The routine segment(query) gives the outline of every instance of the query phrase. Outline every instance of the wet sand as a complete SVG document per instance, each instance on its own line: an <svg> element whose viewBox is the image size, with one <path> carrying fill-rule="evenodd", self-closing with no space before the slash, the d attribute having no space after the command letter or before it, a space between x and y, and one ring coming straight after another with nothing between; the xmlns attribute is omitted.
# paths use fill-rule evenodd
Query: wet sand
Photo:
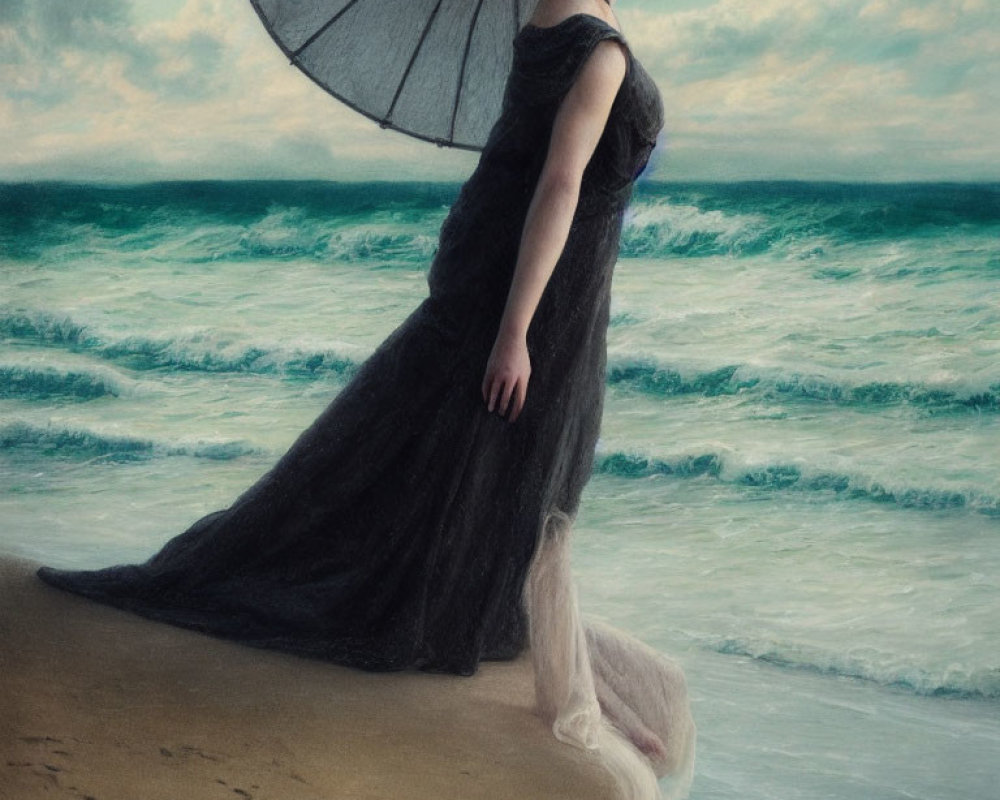
<svg viewBox="0 0 1000 800"><path fill-rule="evenodd" d="M120 800L250 800L378 800L487 800L593 800L616 797L609 778L588 753L558 742L534 713L531 664L527 654L512 662L483 662L475 677L416 673L368 673L314 660L250 648L154 622L53 589L34 577L34 563L0 556L0 799L66 798Z"/></svg>

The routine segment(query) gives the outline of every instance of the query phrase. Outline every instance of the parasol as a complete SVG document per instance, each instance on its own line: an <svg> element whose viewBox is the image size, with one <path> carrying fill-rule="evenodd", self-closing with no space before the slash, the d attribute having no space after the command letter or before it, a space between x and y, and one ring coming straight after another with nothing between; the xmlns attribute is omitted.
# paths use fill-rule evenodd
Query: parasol
<svg viewBox="0 0 1000 800"><path fill-rule="evenodd" d="M512 40L537 6L538 0L250 0L271 36L293 64L333 96L382 125L443 146L481 151L501 109L503 91L512 63Z"/></svg>

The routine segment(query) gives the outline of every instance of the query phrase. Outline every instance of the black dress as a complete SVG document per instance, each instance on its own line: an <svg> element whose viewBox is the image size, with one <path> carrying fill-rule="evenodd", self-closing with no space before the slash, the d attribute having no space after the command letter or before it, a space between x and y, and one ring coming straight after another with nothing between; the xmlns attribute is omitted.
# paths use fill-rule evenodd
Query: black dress
<svg viewBox="0 0 1000 800"><path fill-rule="evenodd" d="M514 270L524 218L544 159L554 114L591 50L604 38L625 39L596 15L576 14L551 27L525 26L513 40L514 59L502 111L477 164L440 229L439 247L428 272L429 296L394 330L276 464L227 508L205 515L146 562L91 571L38 570L47 583L157 620L262 647L275 648L369 670L419 669L470 675L482 659L514 659L528 644L522 590L545 514L558 509L573 518L592 468L603 403L610 287L626 205L663 124L661 99L653 81L632 55L609 121L583 176L579 203L567 241L526 334L532 369L524 409L513 424L486 409L480 388Z"/></svg>

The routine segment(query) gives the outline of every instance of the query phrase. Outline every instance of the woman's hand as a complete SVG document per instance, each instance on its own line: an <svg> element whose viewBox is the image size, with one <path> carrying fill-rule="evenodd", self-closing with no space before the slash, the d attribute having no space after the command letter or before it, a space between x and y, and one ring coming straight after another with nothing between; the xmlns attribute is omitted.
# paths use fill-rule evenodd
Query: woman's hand
<svg viewBox="0 0 1000 800"><path fill-rule="evenodd" d="M508 422L515 422L525 403L527 386L531 370L525 335L509 331L501 327L489 357L482 385L482 395L491 413L496 405L501 416L506 414L510 404Z"/></svg>

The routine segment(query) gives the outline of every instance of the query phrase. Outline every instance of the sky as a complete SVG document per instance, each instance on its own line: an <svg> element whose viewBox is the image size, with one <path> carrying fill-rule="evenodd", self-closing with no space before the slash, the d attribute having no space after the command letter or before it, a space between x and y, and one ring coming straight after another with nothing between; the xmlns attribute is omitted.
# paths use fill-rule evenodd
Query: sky
<svg viewBox="0 0 1000 800"><path fill-rule="evenodd" d="M645 177L660 180L798 179L868 181L1000 179L1000 0L615 0L613 7L632 50L661 89L667 121ZM294 67L274 45L247 0L0 0L0 181L59 179L110 182L203 178L298 178L344 180L462 180L474 169L479 153L436 146L381 127L328 95Z"/></svg>

